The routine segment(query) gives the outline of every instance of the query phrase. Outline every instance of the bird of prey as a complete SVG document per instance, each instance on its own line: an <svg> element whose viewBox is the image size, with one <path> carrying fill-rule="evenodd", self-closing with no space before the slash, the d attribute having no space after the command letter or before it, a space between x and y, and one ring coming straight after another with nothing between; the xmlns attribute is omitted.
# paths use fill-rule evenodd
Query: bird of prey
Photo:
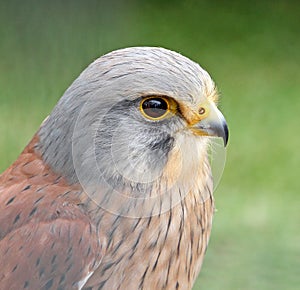
<svg viewBox="0 0 300 290"><path fill-rule="evenodd" d="M114 51L99 58L87 67L66 91L19 157L0 177L0 289L91 289L191 289L200 270L210 234L214 207L212 174L208 157L209 135L223 138L225 147L228 139L228 129L224 118L216 105L218 97L215 85L208 73L197 64L182 55L166 49L151 47L133 47Z"/></svg>

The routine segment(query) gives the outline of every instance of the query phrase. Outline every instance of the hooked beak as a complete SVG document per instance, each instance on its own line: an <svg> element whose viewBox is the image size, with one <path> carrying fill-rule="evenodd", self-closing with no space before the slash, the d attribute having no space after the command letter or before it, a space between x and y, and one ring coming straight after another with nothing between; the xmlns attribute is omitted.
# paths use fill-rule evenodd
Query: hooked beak
<svg viewBox="0 0 300 290"><path fill-rule="evenodd" d="M215 104L210 102L206 108L205 108L207 111L207 115L201 120L193 125L191 128L194 134L198 135L207 136L213 136L220 137L223 139L224 143L224 147L226 147L228 140L229 133L227 124L225 119L223 115L216 106Z"/></svg>

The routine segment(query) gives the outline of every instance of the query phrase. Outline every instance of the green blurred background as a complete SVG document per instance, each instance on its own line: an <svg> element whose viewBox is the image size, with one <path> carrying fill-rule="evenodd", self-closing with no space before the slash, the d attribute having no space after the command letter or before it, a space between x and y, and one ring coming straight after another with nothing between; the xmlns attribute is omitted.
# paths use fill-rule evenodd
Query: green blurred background
<svg viewBox="0 0 300 290"><path fill-rule="evenodd" d="M198 62L211 73L221 92L221 108L227 119L231 132L224 175L215 193L217 208L211 240L201 274L194 289L228 290L277 289L300 289L300 218L299 177L300 73L300 2L294 1L136 1L28 1L1 1L0 7L0 171L4 170L18 155L68 86L91 61L109 51L122 47L142 45L161 46L175 50Z"/></svg>

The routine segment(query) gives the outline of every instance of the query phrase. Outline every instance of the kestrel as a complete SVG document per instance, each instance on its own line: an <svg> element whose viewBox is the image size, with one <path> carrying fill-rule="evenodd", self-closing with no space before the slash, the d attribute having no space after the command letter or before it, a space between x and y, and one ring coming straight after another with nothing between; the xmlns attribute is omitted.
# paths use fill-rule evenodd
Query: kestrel
<svg viewBox="0 0 300 290"><path fill-rule="evenodd" d="M208 158L209 136L223 137L225 147L228 139L228 129L224 118L216 105L218 97L215 85L208 73L190 59L167 49L147 47L134 47L115 51L102 56L87 67L67 90L19 157L0 177L0 289L110 289L191 289L200 270L210 234L214 207L212 174Z"/></svg>

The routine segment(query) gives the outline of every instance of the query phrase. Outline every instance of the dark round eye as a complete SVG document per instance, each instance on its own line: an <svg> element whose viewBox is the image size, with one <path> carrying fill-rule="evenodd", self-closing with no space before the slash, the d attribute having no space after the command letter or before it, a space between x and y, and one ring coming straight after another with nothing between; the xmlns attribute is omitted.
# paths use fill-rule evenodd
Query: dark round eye
<svg viewBox="0 0 300 290"><path fill-rule="evenodd" d="M168 113L169 109L169 105L167 99L158 97L151 97L153 98L149 98L142 100L141 105L141 110L143 114L147 117L151 119L159 119L166 115Z"/></svg>

